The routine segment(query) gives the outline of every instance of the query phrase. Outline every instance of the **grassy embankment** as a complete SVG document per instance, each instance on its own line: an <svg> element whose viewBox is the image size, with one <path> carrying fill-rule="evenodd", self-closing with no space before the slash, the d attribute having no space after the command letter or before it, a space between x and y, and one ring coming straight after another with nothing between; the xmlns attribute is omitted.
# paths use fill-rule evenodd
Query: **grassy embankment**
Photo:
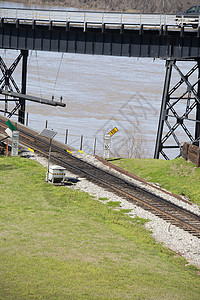
<svg viewBox="0 0 200 300"><path fill-rule="evenodd" d="M196 168L195 165L185 161L182 157L174 160L168 161L164 160L142 159L123 159L112 161L112 163L140 177L144 178L149 181L160 184L160 186L176 194L185 196L191 200L191 202L198 204L200 207L200 168Z"/></svg>
<svg viewBox="0 0 200 300"><path fill-rule="evenodd" d="M0 260L0 299L129 299L198 299L200 292L199 271L193 266L187 264L186 260L178 256L154 241L149 232L143 228L144 219L132 219L125 215L123 211L116 211L101 203L85 193L64 187L58 187L45 183L45 175L46 169L35 162L21 158L10 158L0 157L0 185L1 189L0 198L1 219Z"/></svg>

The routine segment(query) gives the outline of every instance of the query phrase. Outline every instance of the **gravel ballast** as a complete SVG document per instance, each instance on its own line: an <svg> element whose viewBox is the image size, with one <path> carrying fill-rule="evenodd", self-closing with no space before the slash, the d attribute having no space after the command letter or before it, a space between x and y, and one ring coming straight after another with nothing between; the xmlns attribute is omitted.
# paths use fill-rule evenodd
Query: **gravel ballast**
<svg viewBox="0 0 200 300"><path fill-rule="evenodd" d="M189 233L171 224L147 211L129 202L122 197L116 196L114 193L106 191L106 190L90 182L84 178L77 178L80 180L75 184L69 187L73 189L77 189L84 191L93 196L97 199L102 198L109 199L101 202L105 203L109 201L119 201L121 209L131 209L130 213L127 214L132 218L138 216L138 217L150 220L150 221L145 223L145 227L152 232L152 236L154 237L156 241L161 243L170 249L186 259L188 263L196 266L200 269L200 240ZM138 181L125 175L120 175L118 172L103 164L94 157L89 155L81 154L78 153L74 155L81 157L84 161L85 160L102 168L110 171L118 175L147 189L156 194L197 214L200 215L200 210L198 206L194 204L188 203L177 198L169 194L166 194L164 190L163 191L159 190L151 185L145 184ZM32 153L28 152L22 152L22 155L31 159L38 161L42 165L47 167L47 159ZM75 175L67 172L66 177L75 177Z"/></svg>

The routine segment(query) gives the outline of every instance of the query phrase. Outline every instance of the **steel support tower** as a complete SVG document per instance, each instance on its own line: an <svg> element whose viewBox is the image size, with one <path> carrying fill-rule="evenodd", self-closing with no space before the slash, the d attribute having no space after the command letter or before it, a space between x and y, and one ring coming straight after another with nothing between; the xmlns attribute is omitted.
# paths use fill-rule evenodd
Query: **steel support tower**
<svg viewBox="0 0 200 300"><path fill-rule="evenodd" d="M21 52L9 68L6 65L1 56L0 59L0 68L2 72L2 77L0 80L0 90L5 90L11 92L15 92L19 94L26 94L27 74L27 66L28 50L21 50ZM15 107L9 113L8 108L8 96L5 96L5 108L4 112L5 116L10 117L15 114L18 109L18 121L23 124L24 124L25 120L25 114L26 100L21 98L16 98L12 101L15 101ZM21 60L22 60L22 72L21 87L21 91L20 89L15 81L13 77L13 73Z"/></svg>
<svg viewBox="0 0 200 300"><path fill-rule="evenodd" d="M185 74L178 65L180 61L170 58L166 59L166 69L164 85L161 106L160 113L154 157L156 159L160 158L160 154L166 159L170 159L168 152L169 150L176 149L176 157L181 156L182 152L182 146L181 137L184 138L183 142L189 142L192 144L199 146L200 134L200 58L183 60L193 64L189 71ZM173 71L176 75L178 74L179 78L178 82L174 82L173 77Z"/></svg>

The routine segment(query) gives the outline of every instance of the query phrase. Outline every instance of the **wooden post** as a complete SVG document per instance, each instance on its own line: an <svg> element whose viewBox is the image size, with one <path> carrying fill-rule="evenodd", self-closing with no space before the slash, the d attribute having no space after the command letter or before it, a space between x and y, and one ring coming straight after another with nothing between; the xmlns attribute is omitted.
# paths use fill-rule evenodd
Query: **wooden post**
<svg viewBox="0 0 200 300"><path fill-rule="evenodd" d="M6 158L8 155L8 140L7 140L6 153Z"/></svg>

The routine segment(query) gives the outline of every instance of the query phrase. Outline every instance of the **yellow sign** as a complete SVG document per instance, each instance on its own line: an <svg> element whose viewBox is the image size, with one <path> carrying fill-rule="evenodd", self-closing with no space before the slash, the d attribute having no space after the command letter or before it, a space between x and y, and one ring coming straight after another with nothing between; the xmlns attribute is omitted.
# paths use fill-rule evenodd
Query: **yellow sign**
<svg viewBox="0 0 200 300"><path fill-rule="evenodd" d="M117 129L119 128L115 127L107 134L110 134L112 136L119 130Z"/></svg>

